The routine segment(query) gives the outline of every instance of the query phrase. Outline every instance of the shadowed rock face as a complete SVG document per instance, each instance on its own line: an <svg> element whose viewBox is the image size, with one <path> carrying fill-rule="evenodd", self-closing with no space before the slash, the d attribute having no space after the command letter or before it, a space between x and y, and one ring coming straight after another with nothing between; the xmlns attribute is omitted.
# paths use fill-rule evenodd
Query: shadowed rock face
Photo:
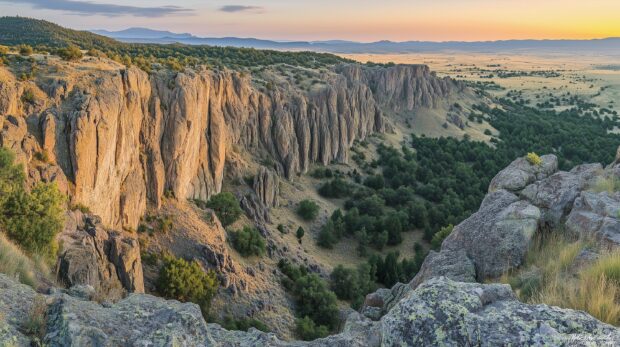
<svg viewBox="0 0 620 347"><path fill-rule="evenodd" d="M56 270L57 279L68 288L75 286L91 286L98 297L113 301L119 300L128 292L144 293L144 287L143 272L139 245L138 241L134 236L106 229L100 224L97 217L85 215L78 211L68 213L65 230L58 236L63 245L63 250L58 258Z"/></svg>
<svg viewBox="0 0 620 347"><path fill-rule="evenodd" d="M285 83L267 91L258 90L249 77L235 72L203 70L179 73L161 72L150 75L136 68L122 69L110 63L108 68L85 72L71 70L66 78L51 78L39 87L45 99L35 105L24 105L19 101L24 85L13 77L0 82L0 143L15 149L22 162L30 164L35 153L43 150L48 153L54 167L59 166L67 179L58 176L59 170L37 174L40 180L68 180L73 201L88 206L107 226L135 228L148 203L159 208L164 192L171 192L177 199L194 198L205 200L221 190L227 156L234 146L255 153L266 153L275 160L275 171L288 178L306 170L312 162L328 163L332 161L347 162L352 141L386 129L383 112L409 110L418 107L432 107L451 93L460 92L465 86L450 79L434 77L426 66L398 66L390 68L369 68L358 65L339 65L326 79L326 86L307 92ZM261 191L261 201L268 205L274 203L269 191ZM35 120L28 127L23 120L26 115Z"/></svg>

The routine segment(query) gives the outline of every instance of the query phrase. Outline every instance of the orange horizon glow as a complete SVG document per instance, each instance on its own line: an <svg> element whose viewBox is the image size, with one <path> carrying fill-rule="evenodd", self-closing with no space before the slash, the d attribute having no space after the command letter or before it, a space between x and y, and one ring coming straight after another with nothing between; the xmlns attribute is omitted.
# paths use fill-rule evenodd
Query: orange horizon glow
<svg viewBox="0 0 620 347"><path fill-rule="evenodd" d="M130 27L145 27L176 32L188 32L198 36L209 37L237 36L279 40L317 40L340 39L368 42L382 40L403 41L479 41L514 39L584 39L620 37L620 0L381 0L317 0L310 2L283 0L243 0L210 4L197 0L139 0L130 2L133 7L163 7L173 5L187 9L192 13L175 14L155 18L123 15L77 14L67 10L61 11L29 5L27 1L0 1L0 12L4 15L19 15L45 19L77 29L97 29L120 30ZM222 10L224 5L246 6L254 9L228 12ZM94 0L91 2L115 5L127 5L127 0Z"/></svg>

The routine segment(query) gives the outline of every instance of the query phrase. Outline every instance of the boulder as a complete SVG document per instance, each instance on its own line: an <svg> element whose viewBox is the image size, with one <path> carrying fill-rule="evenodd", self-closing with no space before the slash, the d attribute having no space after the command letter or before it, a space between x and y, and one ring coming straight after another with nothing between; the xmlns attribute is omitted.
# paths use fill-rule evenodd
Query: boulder
<svg viewBox="0 0 620 347"><path fill-rule="evenodd" d="M397 283L390 289L382 288L373 293L367 295L361 311L365 316L373 320L378 320L409 292L413 289L409 284Z"/></svg>
<svg viewBox="0 0 620 347"><path fill-rule="evenodd" d="M541 305L530 305L519 302L516 298L509 285L467 283L457 282L441 277L427 281L401 301L385 316L381 319L382 346L525 346L616 345L620 344L620 330L612 326L602 323L584 312Z"/></svg>
<svg viewBox="0 0 620 347"><path fill-rule="evenodd" d="M524 157L519 158L514 161L507 167L498 173L492 180L489 187L489 192L494 192L503 189L514 192L517 192L523 189L528 185L538 180L544 179L557 171L558 167L558 161L556 155L545 155L541 157L542 161L541 165L533 165Z"/></svg>
<svg viewBox="0 0 620 347"><path fill-rule="evenodd" d="M465 250L460 250L452 251L444 250L439 252L431 251L427 256L422 266L414 278L409 284L411 288L415 289L422 283L431 278L438 277L445 277L455 281L466 282L476 282L476 273L475 266L471 259L467 256Z"/></svg>
<svg viewBox="0 0 620 347"><path fill-rule="evenodd" d="M92 286L99 298L112 301L120 299L127 292L144 293L144 284L139 244L137 240L129 235L103 228L98 219L93 216L85 215L78 211L68 213L66 228L59 236L63 246L63 251L59 256L56 268L57 279L67 287L82 285Z"/></svg>
<svg viewBox="0 0 620 347"><path fill-rule="evenodd" d="M82 300L65 295L58 296L48 310L48 322L45 342L49 347L62 346L196 346L214 345L215 341L210 338L206 323L202 317L199 307L193 304L184 304L177 301L168 301L148 295L141 295L133 294L125 299L108 307L103 306L95 302Z"/></svg>
<svg viewBox="0 0 620 347"><path fill-rule="evenodd" d="M479 210L467 219L455 227L453 231L444 241L441 248L441 252L449 252L453 254L464 251L466 256L473 262L476 272L476 277L479 281L500 276L508 270L521 265L532 238L538 227L541 216L540 209L526 201L520 200L513 194L505 190L500 190L488 194L483 201ZM468 278L469 272L461 275ZM462 269L469 271L467 265Z"/></svg>
<svg viewBox="0 0 620 347"><path fill-rule="evenodd" d="M575 201L572 209L565 223L567 230L582 235L586 235L594 236L599 239L612 246L616 247L620 246L620 192L611 193L607 192L595 193L596 192L583 191Z"/></svg>
<svg viewBox="0 0 620 347"><path fill-rule="evenodd" d="M551 227L559 226L561 221L570 211L575 200L582 190L602 172L603 168L601 164L586 164L575 167L569 172L560 171L546 178L528 185L520 194L533 204L541 209L542 213L542 222Z"/></svg>
<svg viewBox="0 0 620 347"><path fill-rule="evenodd" d="M0 274L0 345L5 346L30 346L30 339L22 333L23 329L29 317L30 312L35 303L36 293L32 288L26 285L18 283L4 274Z"/></svg>

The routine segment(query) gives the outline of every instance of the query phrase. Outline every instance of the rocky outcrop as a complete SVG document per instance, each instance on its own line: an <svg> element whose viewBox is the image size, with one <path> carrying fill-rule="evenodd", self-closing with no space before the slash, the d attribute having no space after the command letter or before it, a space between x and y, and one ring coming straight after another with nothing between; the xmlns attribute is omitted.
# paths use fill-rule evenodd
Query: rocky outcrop
<svg viewBox="0 0 620 347"><path fill-rule="evenodd" d="M455 227L453 231L444 241L441 248L441 252L449 252L453 254L464 251L467 257L473 262L476 272L476 278L481 281L487 278L498 277L511 268L521 265L532 238L537 229L541 214L539 208L523 200L519 200L517 196L505 190L499 190L487 195L483 201L479 210L470 217Z"/></svg>
<svg viewBox="0 0 620 347"><path fill-rule="evenodd" d="M528 185L538 180L543 179L556 172L558 168L558 161L556 155L545 155L541 157L542 161L540 165L532 165L525 157L519 158L514 161L507 167L498 173L491 182L489 188L489 192L492 192L503 189L514 192L517 192L523 189Z"/></svg>
<svg viewBox="0 0 620 347"><path fill-rule="evenodd" d="M337 69L351 81L362 81L370 87L376 100L394 112L410 111L418 107L436 107L442 101L456 91L462 91L465 87L464 83L447 78L437 78L427 65L399 65L388 68L380 67L376 68L360 69L356 66L346 65Z"/></svg>
<svg viewBox="0 0 620 347"><path fill-rule="evenodd" d="M455 281L464 282L476 282L476 268L474 263L468 256L465 250L459 250L453 251L448 248L439 252L430 251L420 269L414 279L410 282L410 287L416 288L422 283L431 278L438 277L445 277Z"/></svg>
<svg viewBox="0 0 620 347"><path fill-rule="evenodd" d="M387 346L521 346L547 345L552 346L577 345L615 345L620 343L620 331L616 328L600 322L583 312L542 305L526 305L517 300L509 285L495 284L459 283L443 278L437 278L424 283L399 303L381 320L382 330L382 345Z"/></svg>
<svg viewBox="0 0 620 347"><path fill-rule="evenodd" d="M59 256L56 270L57 278L68 288L81 285L90 286L94 289L96 297L106 300L117 300L123 297L126 292L144 293L144 285L140 249L137 239L122 233L105 229L94 216L84 215L78 211L69 213L65 229L59 236L64 251Z"/></svg>
<svg viewBox="0 0 620 347"><path fill-rule="evenodd" d="M529 305L518 302L508 285L465 283L457 282L441 277L427 281L415 290L408 292L380 321L374 322L355 313L350 314L341 333L309 342L279 340L275 335L252 329L248 332L228 331L215 324L205 322L197 305L159 298L145 294L133 294L117 303L103 305L59 292L43 297L38 303L46 313L44 318L47 329L43 341L48 346L237 346L312 346L316 347L339 346L345 347L467 345L493 346L502 345L548 345L595 344L617 345L620 341L620 330L602 323L582 312L541 305ZM29 287L17 283L0 274L0 312L9 319L4 321L0 330L0 341L19 346L30 346L29 338L19 332L26 324L32 304L37 294Z"/></svg>
<svg viewBox="0 0 620 347"><path fill-rule="evenodd" d="M442 277L461 282L487 281L522 265L531 240L539 230L565 226L567 231L582 235L593 235L614 247L620 246L620 193L588 191L599 180L614 182L613 177L618 177L617 167L611 166L604 170L602 164L586 164L577 166L568 172L562 171L557 172L557 158L552 155L545 155L541 165L532 165L524 158L517 159L493 178L490 188L478 211L455 227L453 231L444 241L439 252L431 251L413 280L408 284L409 290L403 290L400 283L389 293L407 293L434 278ZM389 305L376 297L386 297L385 293L378 292L369 295L361 312L374 319L388 311L389 306L403 299L403 294L389 296Z"/></svg>
<svg viewBox="0 0 620 347"><path fill-rule="evenodd" d="M575 202L566 222L566 226L568 230L584 236L592 236L600 239L614 247L620 247L620 192L611 193L607 192L596 193L587 191L581 193Z"/></svg>
<svg viewBox="0 0 620 347"><path fill-rule="evenodd" d="M264 167L260 167L259 171L255 177L254 176L253 188L256 194L259 198L261 202L265 205L269 207L277 207L279 204L279 180L278 175Z"/></svg>
<svg viewBox="0 0 620 347"><path fill-rule="evenodd" d="M205 200L221 190L228 153L238 148L270 157L275 165L259 173L255 189L265 206L277 205L277 190L272 169L287 178L307 170L312 162L347 162L353 141L385 130L384 111L408 110L423 106L432 107L452 93L458 93L464 86L448 78L438 79L424 66L398 66L386 68L372 68L354 64L338 66L324 76L325 85L307 92L287 83L275 83L276 88L259 89L248 75L230 71L189 70L179 73L164 71L148 74L134 67L126 68L108 61L89 58L80 62L80 69L49 59L40 71L42 83L34 87L41 102L25 108L17 97L24 87L4 68L1 75L7 75L0 84L0 123L4 124L0 144L14 149L30 172L35 152L48 152L50 172L38 173L41 178L64 183L74 202L88 206L109 227L135 229L148 204L159 207L164 193L182 200L189 198ZM278 82L278 76L261 76ZM34 120L27 127L25 118Z"/></svg>
<svg viewBox="0 0 620 347"><path fill-rule="evenodd" d="M562 171L527 186L520 194L543 211L542 221L551 227L559 226L562 218L569 212L572 207L575 200L579 194L592 180L598 174L600 174L603 169L601 164L588 164L577 166L569 172Z"/></svg>

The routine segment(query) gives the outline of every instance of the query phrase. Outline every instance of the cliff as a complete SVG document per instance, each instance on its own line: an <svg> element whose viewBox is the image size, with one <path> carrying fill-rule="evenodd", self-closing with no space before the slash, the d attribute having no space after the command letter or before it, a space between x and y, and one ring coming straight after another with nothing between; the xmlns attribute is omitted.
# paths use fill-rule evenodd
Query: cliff
<svg viewBox="0 0 620 347"><path fill-rule="evenodd" d="M448 78L436 78L426 66L407 65L384 68L345 65L337 66L324 75L324 85L306 90L270 75L260 77L268 80L270 88L261 87L249 74L228 71L201 70L176 73L165 71L148 74L134 67L128 68L106 60L87 58L78 63L68 63L48 58L39 62L39 76L33 81L19 81L9 69L0 67L0 145L12 148L27 167L31 181L56 181L71 197L73 203L86 205L109 227L135 228L148 205L159 207L164 194L181 199L192 198L205 200L221 190L225 168L233 151L242 150L259 157L268 157L275 163L271 169L288 178L306 171L311 163L347 162L352 141L386 130L385 112L397 112L435 106L448 95L462 91L464 86Z"/></svg>

